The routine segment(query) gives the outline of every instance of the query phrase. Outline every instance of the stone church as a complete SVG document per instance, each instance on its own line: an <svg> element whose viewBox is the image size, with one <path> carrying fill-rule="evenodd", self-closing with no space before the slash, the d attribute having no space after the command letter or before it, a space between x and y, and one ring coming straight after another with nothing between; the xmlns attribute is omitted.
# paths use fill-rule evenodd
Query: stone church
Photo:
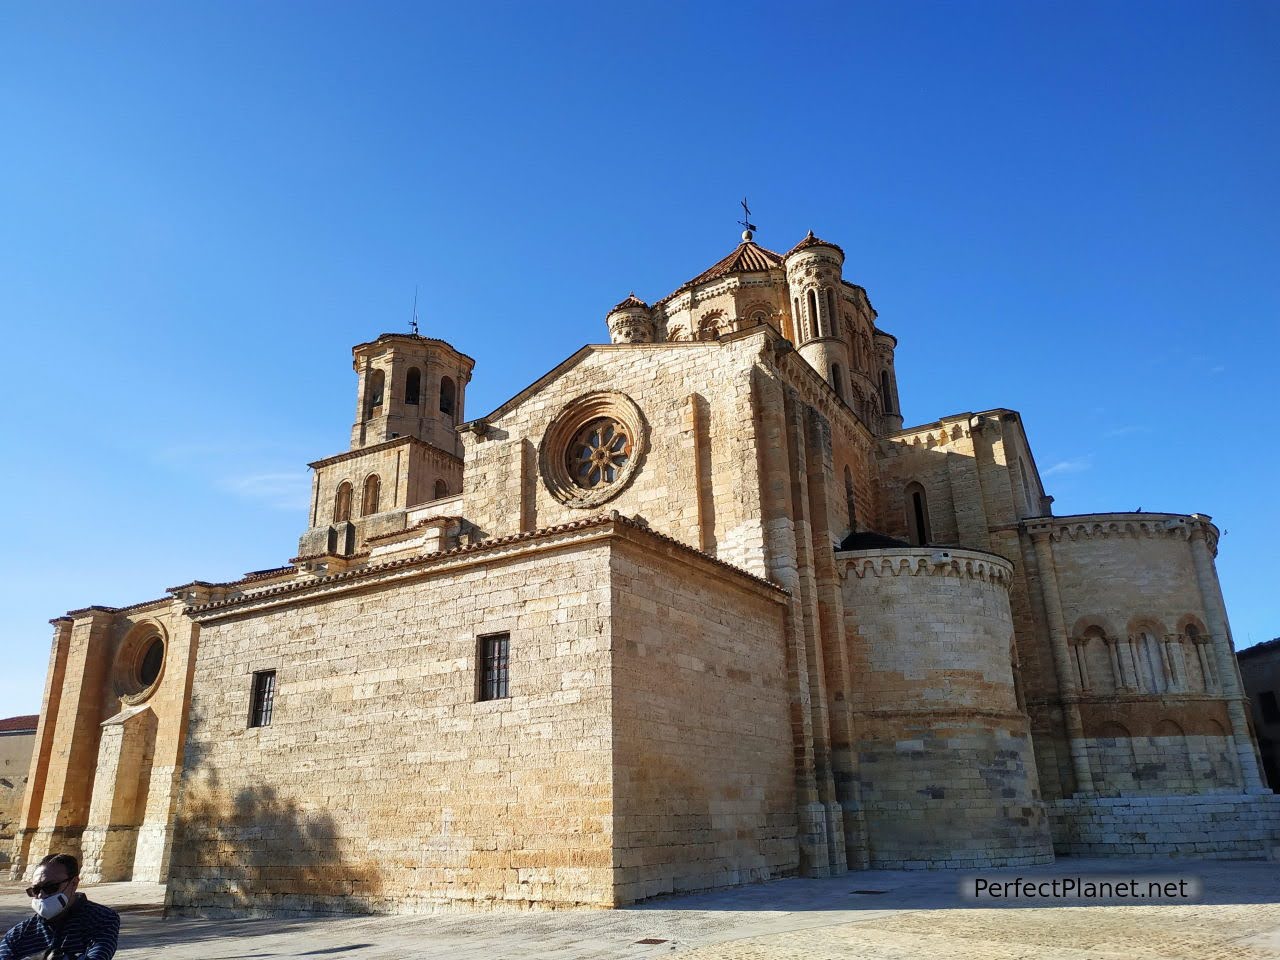
<svg viewBox="0 0 1280 960"><path fill-rule="evenodd" d="M632 294L605 315L610 342L585 346L483 417L465 410L474 361L441 339L389 332L353 348L357 399L349 449L314 462L309 524L292 561L227 583L187 582L130 607L85 606L56 619L43 707L12 857L18 875L54 849L81 855L89 879L167 881L171 908L190 911L415 911L450 902L615 906L666 893L867 868L976 868L1047 863L1057 854L1261 857L1280 841L1280 800L1262 782L1215 566L1219 532L1204 514L1105 513L1054 517L1020 416L1010 408L963 412L904 428L896 378L898 339L883 328L865 290L846 277L842 248L809 234L784 254L757 245L749 232L724 258L651 305Z"/></svg>

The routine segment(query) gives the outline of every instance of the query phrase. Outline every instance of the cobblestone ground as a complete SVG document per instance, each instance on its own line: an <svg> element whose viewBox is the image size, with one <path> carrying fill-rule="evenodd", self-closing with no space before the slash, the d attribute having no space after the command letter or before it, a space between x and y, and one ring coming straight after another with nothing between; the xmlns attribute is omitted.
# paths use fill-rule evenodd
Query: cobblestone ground
<svg viewBox="0 0 1280 960"><path fill-rule="evenodd" d="M844 960L1015 960L1251 960L1280 957L1280 864L1249 862L1064 860L1047 867L989 872L988 877L1184 877L1199 880L1203 892L1192 902L1005 901L999 906L962 899L959 873L867 871L821 880L788 879L710 894L664 899L620 911L467 911L408 917L213 920L162 917L162 888L153 885L111 884L86 889L90 896L115 906L122 913L122 958L162 958L166 960L233 960L322 957L389 960L405 958L586 960L680 956L681 960ZM0 888L0 922L7 926L28 914L26 901L15 884Z"/></svg>

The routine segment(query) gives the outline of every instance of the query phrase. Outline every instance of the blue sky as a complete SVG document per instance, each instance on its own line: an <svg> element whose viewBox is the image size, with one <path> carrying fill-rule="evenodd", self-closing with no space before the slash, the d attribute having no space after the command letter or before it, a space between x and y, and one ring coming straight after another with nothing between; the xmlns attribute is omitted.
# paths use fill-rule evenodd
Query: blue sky
<svg viewBox="0 0 1280 960"><path fill-rule="evenodd" d="M39 709L53 616L80 605L137 603L191 579L222 580L288 560L306 521L307 461L345 449L355 405L349 346L407 325L416 283L423 329L477 358L467 415L484 414L584 343L606 340L603 313L630 290L652 301L709 265L737 243L738 198L749 195L763 245L785 250L811 229L845 247L847 278L863 285L899 345L900 394L908 424L1001 405L1021 410L1057 513L1136 509L1210 513L1226 532L1218 564L1239 647L1280 634L1273 555L1280 533L1273 495L1280 464L1274 439L1280 304L1280 6L1273 3L1061 3L565 4L283 3L0 4L0 320L5 342L3 488L9 508L0 592L0 716Z"/></svg>

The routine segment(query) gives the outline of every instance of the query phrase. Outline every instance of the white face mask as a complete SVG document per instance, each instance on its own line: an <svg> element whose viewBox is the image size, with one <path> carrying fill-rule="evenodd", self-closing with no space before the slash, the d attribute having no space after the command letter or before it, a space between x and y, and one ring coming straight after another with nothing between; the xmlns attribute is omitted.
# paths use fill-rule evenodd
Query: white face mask
<svg viewBox="0 0 1280 960"><path fill-rule="evenodd" d="M56 893L44 899L32 898L31 902L32 908L37 915L48 921L62 913L69 905L69 898L64 893Z"/></svg>

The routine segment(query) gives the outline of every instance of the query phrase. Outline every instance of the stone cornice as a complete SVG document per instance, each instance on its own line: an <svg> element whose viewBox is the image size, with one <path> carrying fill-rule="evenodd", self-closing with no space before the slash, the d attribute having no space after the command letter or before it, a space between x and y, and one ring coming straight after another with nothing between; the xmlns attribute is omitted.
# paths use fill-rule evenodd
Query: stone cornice
<svg viewBox="0 0 1280 960"><path fill-rule="evenodd" d="M183 612L193 620L203 623L256 610L286 605L319 595L326 596L374 586L412 580L431 574L509 559L521 555L621 537L632 541L662 544L668 552L730 573L742 583L778 597L789 595L782 587L649 528L643 519L625 517L615 512L512 536L483 541L430 554L386 561L319 577L301 579L255 591L189 606Z"/></svg>
<svg viewBox="0 0 1280 960"><path fill-rule="evenodd" d="M1034 540L1071 541L1120 537L1173 538L1187 540L1203 536L1212 550L1216 548L1219 532L1207 516L1197 514L1135 513L1111 513L1029 518L1020 522L1018 526Z"/></svg>
<svg viewBox="0 0 1280 960"><path fill-rule="evenodd" d="M307 464L310 468L315 469L350 460L357 459L368 454L380 452L400 446L416 445L427 453L435 455L446 462L454 464L462 464L461 458L414 436L408 435L349 451Z"/></svg>
<svg viewBox="0 0 1280 960"><path fill-rule="evenodd" d="M836 552L837 564L842 567L846 575L852 575L862 579L868 576L928 576L951 577L990 582L1008 588L1013 574L1013 564L996 554L966 549L927 546L879 548L867 550Z"/></svg>

